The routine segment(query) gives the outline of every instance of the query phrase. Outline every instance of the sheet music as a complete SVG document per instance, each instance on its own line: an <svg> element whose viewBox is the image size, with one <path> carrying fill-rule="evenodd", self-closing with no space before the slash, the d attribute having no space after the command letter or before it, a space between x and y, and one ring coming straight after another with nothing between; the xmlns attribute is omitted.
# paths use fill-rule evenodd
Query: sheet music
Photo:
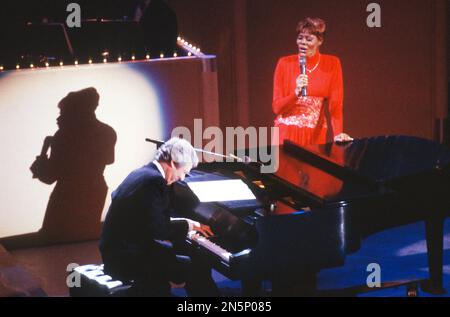
<svg viewBox="0 0 450 317"><path fill-rule="evenodd" d="M247 185L240 179L232 179L230 180L202 181L200 182L189 182L187 183L191 190L198 198L202 202L220 202L229 201L250 200L257 199Z"/></svg>

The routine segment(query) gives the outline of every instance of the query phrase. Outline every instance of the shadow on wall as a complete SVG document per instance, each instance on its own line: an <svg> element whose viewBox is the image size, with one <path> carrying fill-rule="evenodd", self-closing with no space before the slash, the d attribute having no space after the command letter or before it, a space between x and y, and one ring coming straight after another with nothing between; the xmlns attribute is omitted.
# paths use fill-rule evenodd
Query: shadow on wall
<svg viewBox="0 0 450 317"><path fill-rule="evenodd" d="M114 149L117 137L114 129L96 118L95 110L98 105L99 95L93 87L74 92L71 92L58 103L60 114L57 119L58 129L54 136L49 136L44 139L42 150L30 167L33 177L46 184L56 184L50 196L45 214L42 228L36 233L14 236L0 240L3 245L9 249L84 240L97 239L101 231L101 215L108 190L103 174L105 166L114 162Z"/></svg>

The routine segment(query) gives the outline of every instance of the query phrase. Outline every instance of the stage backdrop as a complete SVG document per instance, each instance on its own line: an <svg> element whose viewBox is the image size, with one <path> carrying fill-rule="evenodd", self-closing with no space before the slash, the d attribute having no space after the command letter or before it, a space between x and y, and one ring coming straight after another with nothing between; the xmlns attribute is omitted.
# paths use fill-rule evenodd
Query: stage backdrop
<svg viewBox="0 0 450 317"><path fill-rule="evenodd" d="M218 125L217 78L214 66L216 57L208 56L204 58L189 57L105 64L53 67L46 69L24 69L0 72L0 144L3 152L0 168L0 237L10 237L0 242L6 245L19 246L97 238L100 230L100 220L110 202L110 194L130 171L149 162L155 152L155 145L144 141L147 137L164 140L169 137L173 128L180 126L192 127L194 118L204 119L204 125ZM100 97L96 115L100 123L93 125L81 123L75 119L77 110L60 115L58 103L71 92L78 91L90 87L95 88ZM58 131L58 141L53 150L57 156L57 179L50 185L32 177L30 166L40 152L46 136L53 136ZM79 109L89 102L89 96L82 92L69 95L64 101L68 108ZM45 161L38 169L45 175ZM102 170L108 191L102 182ZM72 127L63 129L64 124Z"/></svg>

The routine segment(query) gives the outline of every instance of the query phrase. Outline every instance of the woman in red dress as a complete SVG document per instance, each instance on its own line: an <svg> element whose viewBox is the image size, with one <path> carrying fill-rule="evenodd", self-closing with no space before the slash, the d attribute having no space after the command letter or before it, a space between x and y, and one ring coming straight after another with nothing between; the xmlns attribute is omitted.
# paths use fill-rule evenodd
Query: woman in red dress
<svg viewBox="0 0 450 317"><path fill-rule="evenodd" d="M318 48L323 44L326 25L322 19L316 18L306 18L297 25L297 42L299 53L280 58L275 71L274 80L273 110L277 116L275 120L275 126L279 128L279 141L281 145L284 140L290 140L300 145L317 144L326 143L326 137L328 128L324 110L324 102L328 101L330 118L334 139L338 142L349 141L353 139L343 132L343 80L340 60L336 56L321 54ZM301 58L306 59L306 69L305 74L301 74L300 63ZM303 86L306 91L302 94Z"/></svg>

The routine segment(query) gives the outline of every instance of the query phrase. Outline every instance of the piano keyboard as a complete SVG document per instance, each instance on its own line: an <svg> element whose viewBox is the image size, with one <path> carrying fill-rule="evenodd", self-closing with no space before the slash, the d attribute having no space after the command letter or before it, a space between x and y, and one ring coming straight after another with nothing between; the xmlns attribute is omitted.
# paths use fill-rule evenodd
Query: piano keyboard
<svg viewBox="0 0 450 317"><path fill-rule="evenodd" d="M188 238L194 241L208 250L212 252L228 263L229 263L230 259L230 257L232 254L218 245L212 242L203 236L199 234L195 231L191 231L188 235Z"/></svg>

